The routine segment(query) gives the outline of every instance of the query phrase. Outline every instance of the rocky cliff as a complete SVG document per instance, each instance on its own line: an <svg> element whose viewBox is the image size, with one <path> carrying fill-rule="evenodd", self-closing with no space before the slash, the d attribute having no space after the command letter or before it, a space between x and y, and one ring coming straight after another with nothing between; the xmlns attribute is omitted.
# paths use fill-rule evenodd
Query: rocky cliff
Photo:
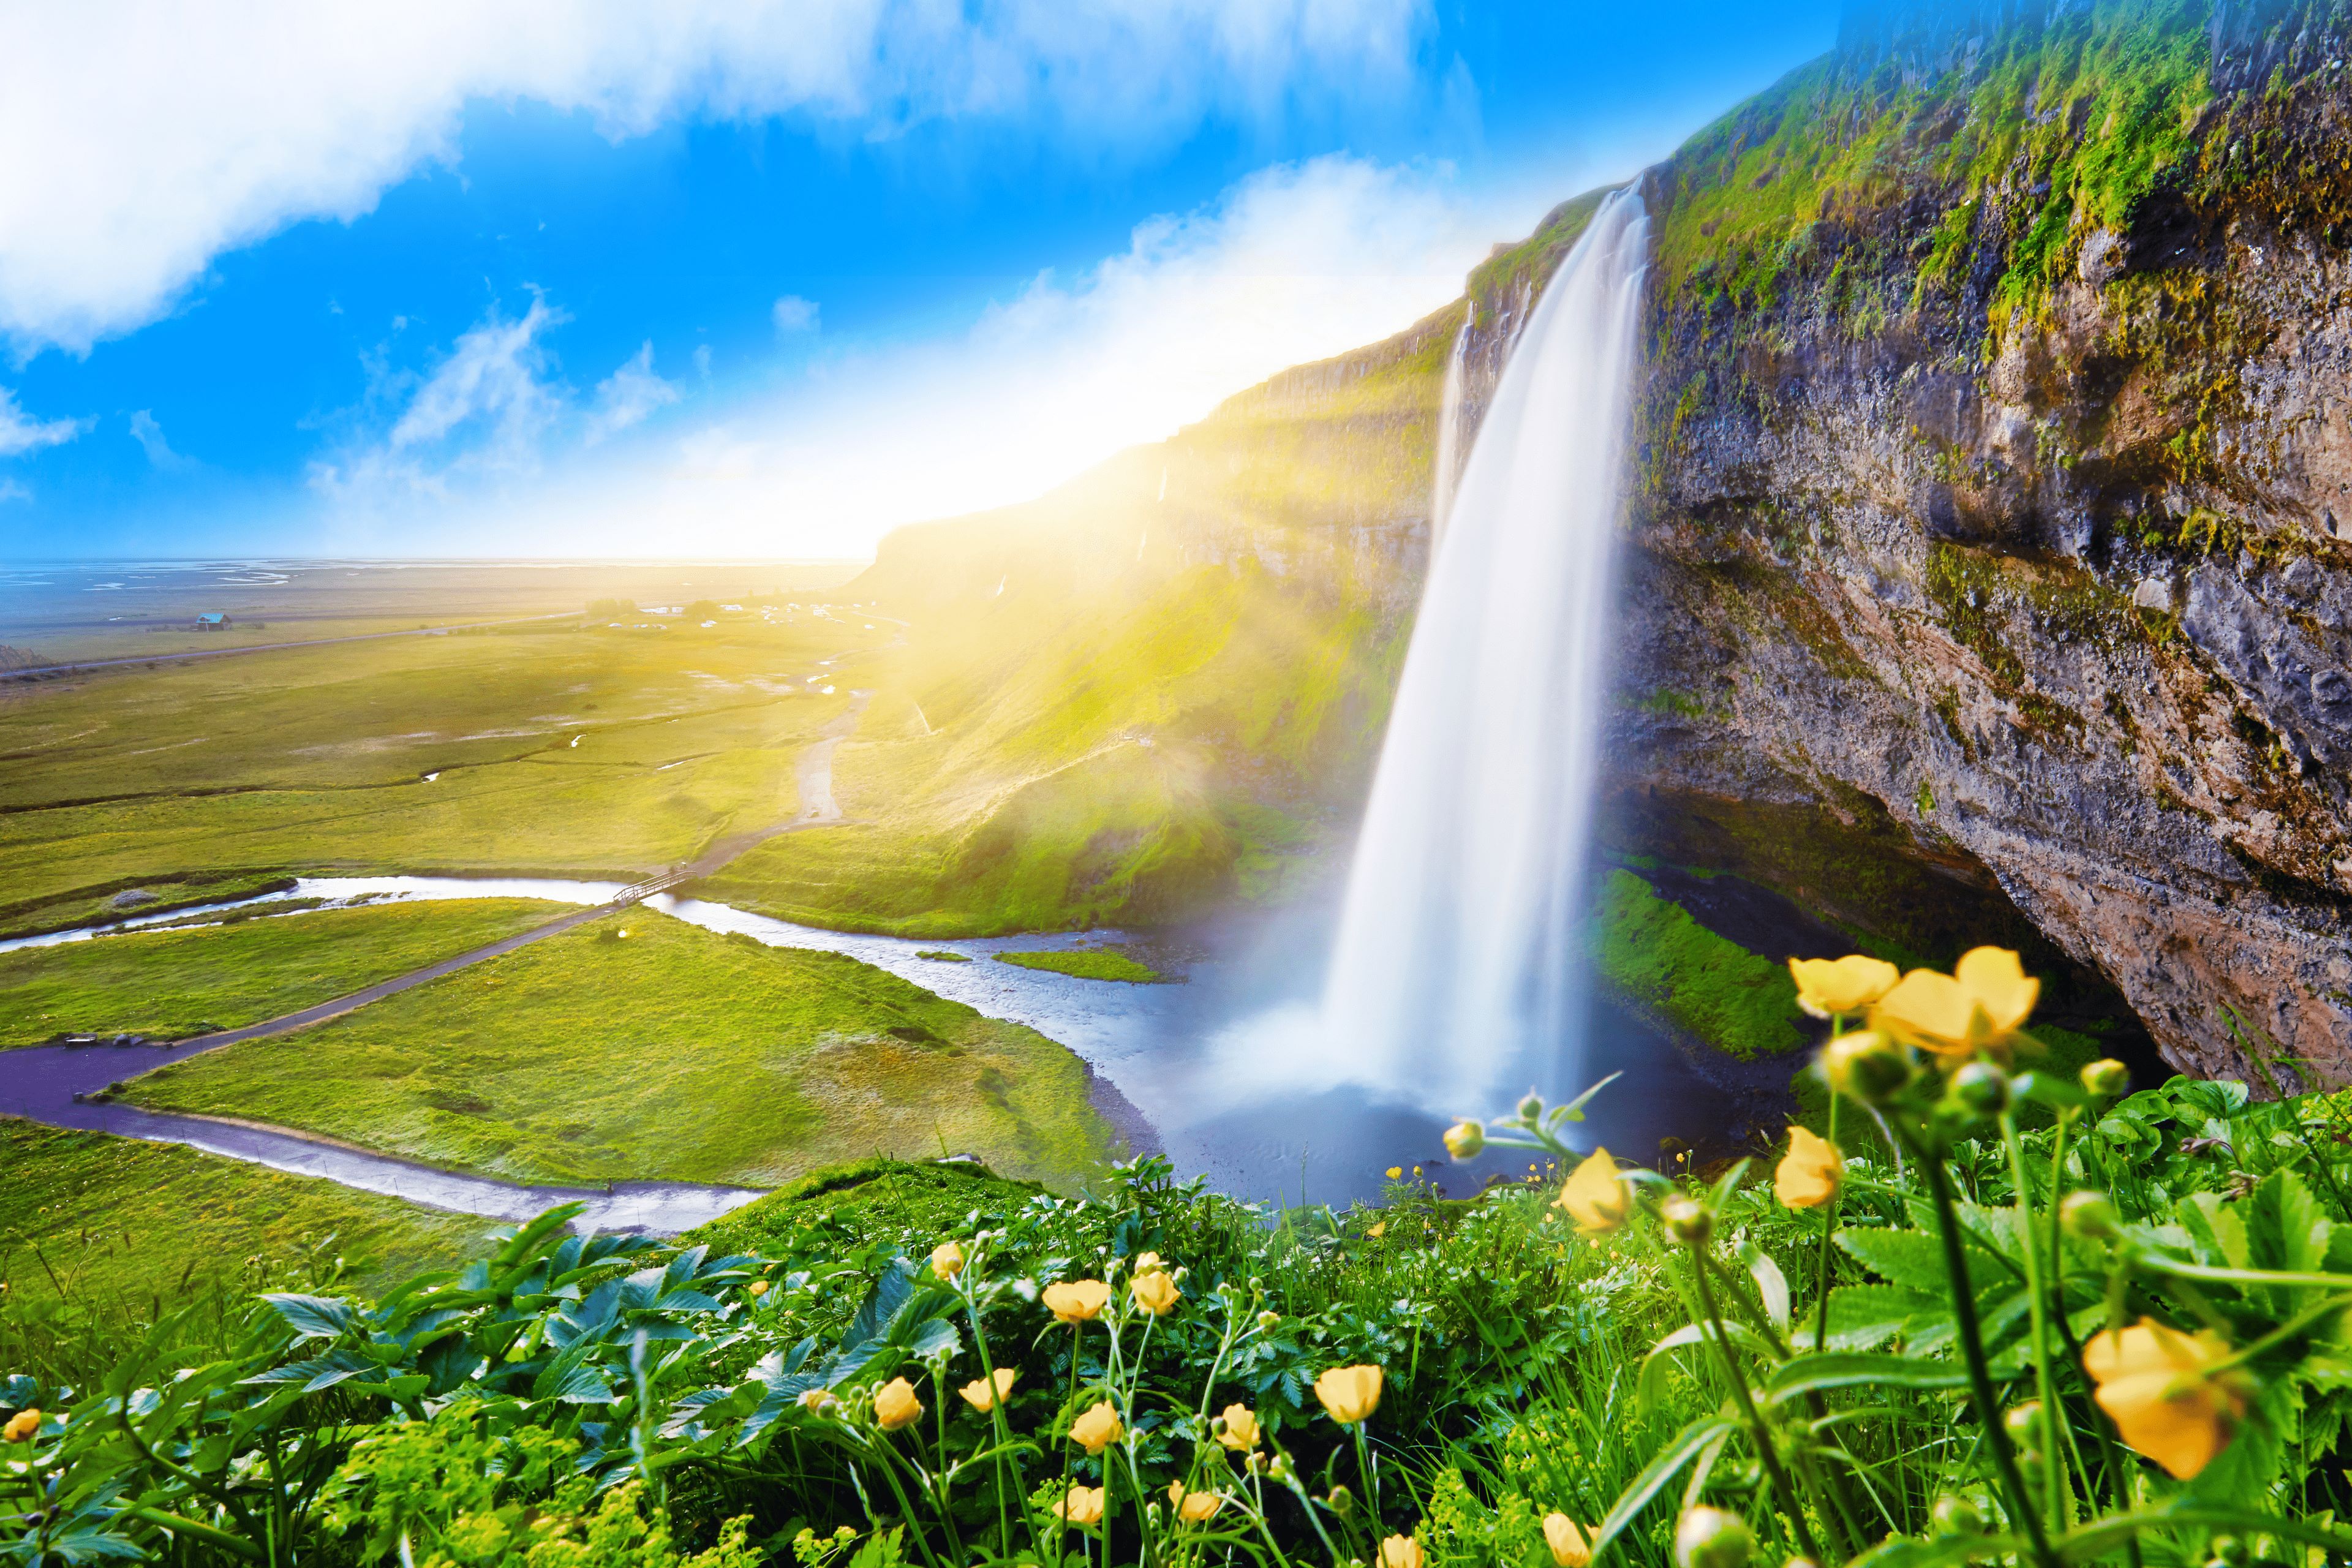
<svg viewBox="0 0 2352 1568"><path fill-rule="evenodd" d="M2062 949L2112 978L2180 1068L2261 1078L2275 1041L2278 1080L2352 1081L2352 47L2342 7L2051 0L1916 17L1897 9L1850 17L1840 47L1706 131L1642 182L1656 226L1618 758L1622 835L1704 840L1802 882L1823 905L1869 897L1828 852L1807 860L1772 824L1838 822L1948 879L1958 903L1997 887Z"/></svg>

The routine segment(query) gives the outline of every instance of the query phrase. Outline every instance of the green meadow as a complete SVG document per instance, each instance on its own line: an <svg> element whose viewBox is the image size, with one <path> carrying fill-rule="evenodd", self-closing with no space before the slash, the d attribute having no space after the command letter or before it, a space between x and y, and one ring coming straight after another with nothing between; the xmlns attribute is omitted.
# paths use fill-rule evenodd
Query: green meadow
<svg viewBox="0 0 2352 1568"><path fill-rule="evenodd" d="M1069 1184L1113 1151L1110 1131L1088 1106L1087 1069L1063 1047L836 954L766 947L639 910L574 929L296 1036L245 1043L147 1075L126 1096L150 1109L245 1117L319 1133L425 1163L520 1181L562 1183L656 1178L769 1186L846 1158L974 1152L1005 1173Z"/></svg>
<svg viewBox="0 0 2352 1568"><path fill-rule="evenodd" d="M5 913L19 927L149 879L268 870L514 870L635 876L690 858L723 834L787 819L798 806L793 765L809 739L848 704L846 673L897 634L805 616L787 625L737 616L716 626L651 632L539 626L148 665L0 688L0 878L10 892Z"/></svg>
<svg viewBox="0 0 2352 1568"><path fill-rule="evenodd" d="M232 924L105 935L86 941L0 953L0 1047L37 1043L61 1033L133 1033L168 1040L233 1028L304 1008L531 928L564 912L564 907L524 899L383 904L247 919Z"/></svg>

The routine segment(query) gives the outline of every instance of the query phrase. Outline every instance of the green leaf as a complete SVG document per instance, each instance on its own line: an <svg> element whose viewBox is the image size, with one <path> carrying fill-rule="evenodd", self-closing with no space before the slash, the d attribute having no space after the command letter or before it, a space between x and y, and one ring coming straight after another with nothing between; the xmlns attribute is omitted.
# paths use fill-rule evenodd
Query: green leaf
<svg viewBox="0 0 2352 1568"><path fill-rule="evenodd" d="M1776 1262L1751 1240L1742 1244L1739 1255L1756 1284L1769 1320L1775 1327L1784 1331L1789 1328L1790 1318L1790 1291L1785 1276Z"/></svg>
<svg viewBox="0 0 2352 1568"><path fill-rule="evenodd" d="M349 1331L357 1316L353 1304L344 1300L301 1294L267 1293L263 1298L300 1338L320 1337L338 1338Z"/></svg>
<svg viewBox="0 0 2352 1568"><path fill-rule="evenodd" d="M1735 1423L1722 1416L1706 1416L1687 1424L1653 1460L1619 1498L1605 1519L1597 1527L1590 1547L1596 1557L1633 1519L1685 1466L1719 1436L1733 1429Z"/></svg>
<svg viewBox="0 0 2352 1568"><path fill-rule="evenodd" d="M2265 1177L2246 1198L2234 1205L2243 1222L2252 1267L2294 1273L2325 1269L2333 1227L2303 1179L2291 1171L2281 1169Z"/></svg>
<svg viewBox="0 0 2352 1568"><path fill-rule="evenodd" d="M1955 1389L1967 1385L1966 1372L1955 1363L1881 1353L1831 1352L1803 1356L1776 1370L1764 1385L1769 1401L1774 1404L1803 1393L1862 1384L1915 1389Z"/></svg>
<svg viewBox="0 0 2352 1568"><path fill-rule="evenodd" d="M1865 1284L1835 1288L1831 1294L1829 1321L1831 1347L1841 1350L1864 1350L1899 1335L1910 1337L1936 1329L1949 1336L1951 1317L1948 1294L1935 1294L1897 1286Z"/></svg>
<svg viewBox="0 0 2352 1568"><path fill-rule="evenodd" d="M1850 1228L1839 1230L1835 1244L1880 1277L1895 1285L1937 1295L1948 1294L1952 1287L1945 1268L1942 1247L1937 1238L1916 1230L1880 1230Z"/></svg>

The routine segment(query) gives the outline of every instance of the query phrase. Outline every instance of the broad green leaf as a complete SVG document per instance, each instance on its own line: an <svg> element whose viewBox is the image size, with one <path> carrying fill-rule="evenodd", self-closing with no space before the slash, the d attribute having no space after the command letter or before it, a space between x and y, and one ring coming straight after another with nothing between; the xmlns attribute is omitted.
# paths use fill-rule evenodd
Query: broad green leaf
<svg viewBox="0 0 2352 1568"><path fill-rule="evenodd" d="M1862 1384L1914 1389L1953 1389L1967 1385L1967 1373L1956 1363L1879 1353L1832 1352L1801 1357L1776 1370L1764 1387L1769 1400L1775 1404L1800 1394Z"/></svg>
<svg viewBox="0 0 2352 1568"><path fill-rule="evenodd" d="M1946 1269L1941 1244L1933 1237L1917 1230L1880 1230L1848 1228L1838 1231L1836 1244L1879 1277L1897 1286L1928 1293L1946 1294L1953 1288Z"/></svg>
<svg viewBox="0 0 2352 1568"><path fill-rule="evenodd" d="M1740 1255L1757 1286L1769 1321L1778 1329L1786 1331L1790 1322L1790 1292L1787 1279L1777 1263L1751 1240L1741 1245Z"/></svg>
<svg viewBox="0 0 2352 1568"><path fill-rule="evenodd" d="M357 1316L353 1305L346 1300L300 1294L268 1293L263 1298L300 1338L320 1337L336 1338L349 1331Z"/></svg>
<svg viewBox="0 0 2352 1568"><path fill-rule="evenodd" d="M1595 1557L1685 1466L1692 1462L1708 1445L1735 1426L1729 1419L1713 1415L1701 1417L1685 1426L1651 1462L1619 1498L1604 1519L1596 1528L1590 1546Z"/></svg>

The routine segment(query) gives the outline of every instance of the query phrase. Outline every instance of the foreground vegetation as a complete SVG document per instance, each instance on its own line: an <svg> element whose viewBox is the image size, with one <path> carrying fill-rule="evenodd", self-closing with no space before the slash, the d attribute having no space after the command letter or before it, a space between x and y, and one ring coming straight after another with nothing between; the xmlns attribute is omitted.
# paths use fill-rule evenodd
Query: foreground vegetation
<svg viewBox="0 0 2352 1568"><path fill-rule="evenodd" d="M2346 1110L2330 1097L2255 1106L2239 1085L2183 1081L2132 1095L2111 1062L2063 1078L2040 1069L2027 1023L2036 990L2007 953L1979 949L1951 976L1857 961L1799 970L1800 998L1842 1030L1821 1062L1843 1116L1885 1129L1898 1157L1853 1158L1801 1134L1763 1183L1743 1163L1703 1183L1569 1155L1559 1138L1578 1109L1542 1104L1449 1135L1457 1155L1514 1143L1554 1157L1531 1184L1450 1203L1400 1168L1383 1208L1273 1214L1174 1181L1156 1159L1119 1169L1100 1198L1068 1199L968 1168L876 1163L804 1180L672 1248L620 1237L565 1238L556 1211L456 1273L425 1276L373 1300L334 1279L267 1297L200 1357L168 1307L145 1343L60 1335L29 1345L1 1395L15 1557L28 1563L136 1553L193 1561L604 1563L1196 1562L1630 1564L1731 1568L1797 1555L1819 1564L2314 1563L2352 1552L2341 1459L2352 1246ZM2014 1110L2031 1102L2053 1124L2021 1131Z"/></svg>
<svg viewBox="0 0 2352 1568"><path fill-rule="evenodd" d="M116 935L0 954L0 1047L33 1043L63 1033L134 1033L159 1039L182 1038L279 1016L530 929L562 913L561 907L527 900L472 900L387 904L312 911L284 918L259 915L228 924Z"/></svg>
<svg viewBox="0 0 2352 1568"><path fill-rule="evenodd" d="M1109 1132L1088 1106L1086 1068L1063 1047L838 954L765 946L640 909L598 920L295 1036L244 1043L138 1079L127 1097L152 1109L245 1117L320 1133L415 1160L522 1181L564 1183L656 1178L772 1186L840 1160L883 1152L917 1157L974 1152L1006 1172L1066 1183L1109 1153Z"/></svg>

